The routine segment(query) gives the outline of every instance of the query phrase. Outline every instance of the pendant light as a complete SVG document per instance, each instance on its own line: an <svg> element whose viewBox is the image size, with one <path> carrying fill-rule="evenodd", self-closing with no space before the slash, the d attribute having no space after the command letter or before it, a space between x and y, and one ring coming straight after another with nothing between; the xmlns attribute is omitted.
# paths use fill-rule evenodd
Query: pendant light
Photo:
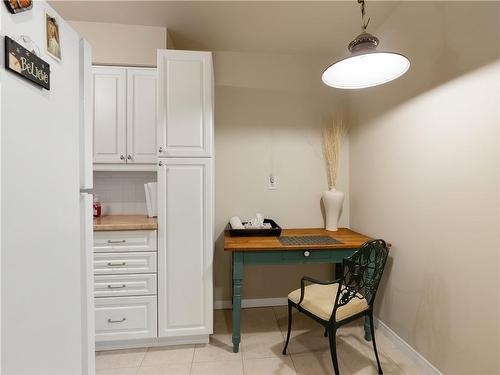
<svg viewBox="0 0 500 375"><path fill-rule="evenodd" d="M322 80L326 85L337 88L346 89L357 89L370 87L382 84L388 82L397 78L404 74L410 67L410 62L405 56L397 53L377 51L377 47L379 43L379 39L366 31L370 18L365 22L365 0L357 0L361 7L362 21L362 33L349 43L348 48L352 55L336 62L325 70L322 76Z"/></svg>

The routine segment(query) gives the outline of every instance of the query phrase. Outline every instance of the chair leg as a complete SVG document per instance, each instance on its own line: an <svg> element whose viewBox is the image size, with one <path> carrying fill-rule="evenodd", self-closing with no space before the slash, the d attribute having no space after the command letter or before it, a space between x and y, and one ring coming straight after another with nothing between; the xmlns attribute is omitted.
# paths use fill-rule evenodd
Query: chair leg
<svg viewBox="0 0 500 375"><path fill-rule="evenodd" d="M337 356L336 343L336 328L329 328L328 330L328 334L330 346L330 350L333 364L334 370L335 375L340 375L338 364Z"/></svg>
<svg viewBox="0 0 500 375"><path fill-rule="evenodd" d="M328 329L326 328L325 327L324 336L325 337L327 337L328 333Z"/></svg>
<svg viewBox="0 0 500 375"><path fill-rule="evenodd" d="M289 300L288 303L288 329L286 341L282 354L286 356L286 352L290 338L291 333L292 319L292 306Z"/></svg>
<svg viewBox="0 0 500 375"><path fill-rule="evenodd" d="M375 336L373 318L373 312L370 312L369 315L370 325L372 340L373 347L375 354L376 359L378 368L378 374L382 375L383 373L379 359L376 343Z"/></svg>

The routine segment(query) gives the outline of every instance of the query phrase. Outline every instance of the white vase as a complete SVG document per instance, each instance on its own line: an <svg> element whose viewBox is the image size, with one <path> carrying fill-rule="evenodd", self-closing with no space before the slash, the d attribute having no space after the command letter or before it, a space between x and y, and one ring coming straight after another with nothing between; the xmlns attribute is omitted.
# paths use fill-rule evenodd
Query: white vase
<svg viewBox="0 0 500 375"><path fill-rule="evenodd" d="M334 188L331 189L323 193L323 202L325 210L325 229L329 231L338 231L338 223L340 216L345 195L343 192L339 191Z"/></svg>

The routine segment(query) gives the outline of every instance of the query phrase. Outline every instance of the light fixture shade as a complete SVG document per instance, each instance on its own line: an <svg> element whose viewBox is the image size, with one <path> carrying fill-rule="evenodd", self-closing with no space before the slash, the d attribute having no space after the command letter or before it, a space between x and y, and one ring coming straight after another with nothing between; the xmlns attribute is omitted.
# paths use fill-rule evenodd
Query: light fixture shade
<svg viewBox="0 0 500 375"><path fill-rule="evenodd" d="M372 51L361 52L355 53L351 56L337 62L332 65L325 70L322 76L322 80L326 85L337 88L346 89L357 89L370 87L382 84L398 78L408 70L410 66L409 60L401 54L371 50Z"/></svg>

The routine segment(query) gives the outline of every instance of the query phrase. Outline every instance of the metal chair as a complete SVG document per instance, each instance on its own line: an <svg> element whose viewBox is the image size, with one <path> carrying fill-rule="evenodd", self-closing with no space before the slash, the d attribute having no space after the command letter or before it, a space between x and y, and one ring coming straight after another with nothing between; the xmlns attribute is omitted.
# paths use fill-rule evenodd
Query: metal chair
<svg viewBox="0 0 500 375"><path fill-rule="evenodd" d="M307 277L301 278L301 287L288 295L288 330L286 342L282 353L286 356L286 350L290 339L292 320L292 307L303 313L325 327L325 335L328 334L331 354L335 374L339 375L339 371L336 347L336 332L339 327L359 318L368 316L370 324L373 348L375 353L379 374L383 374L378 355L373 324L373 306L377 290L386 262L389 249L385 241L379 239L366 242L351 256L343 260L343 268L342 277L333 281L322 281ZM312 283L306 286L306 282Z"/></svg>

